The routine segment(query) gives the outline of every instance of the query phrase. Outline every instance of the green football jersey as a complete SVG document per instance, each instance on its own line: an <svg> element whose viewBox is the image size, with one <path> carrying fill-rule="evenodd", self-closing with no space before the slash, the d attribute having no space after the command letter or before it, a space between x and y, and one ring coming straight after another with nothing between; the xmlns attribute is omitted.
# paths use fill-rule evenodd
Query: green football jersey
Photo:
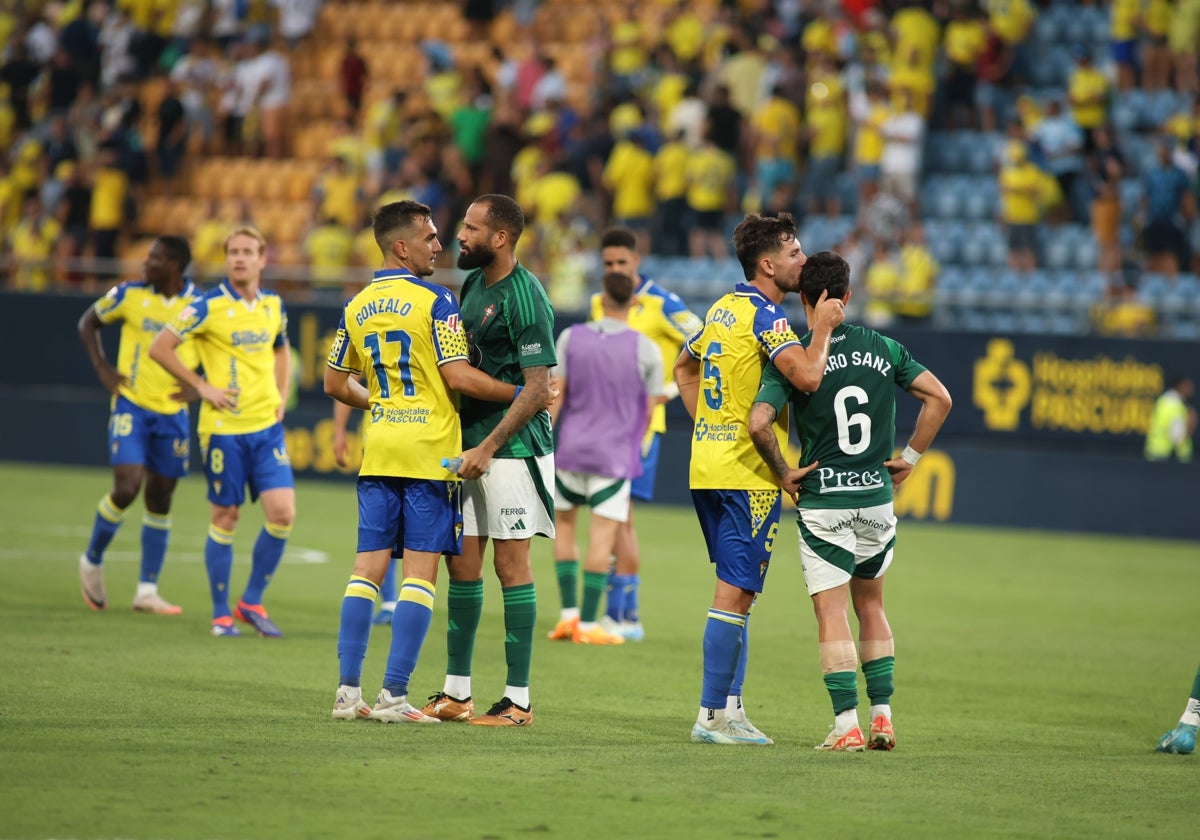
<svg viewBox="0 0 1200 840"><path fill-rule="evenodd" d="M525 384L523 368L540 366L553 367L556 363L552 306L540 281L519 263L512 273L491 287L487 287L482 268L468 272L461 291L461 312L470 347L470 361L473 366L501 381L518 385ZM495 428L508 411L508 404L484 401L462 395L460 405L464 449L477 447ZM541 410L496 453L497 458L522 458L553 453L553 436L548 412Z"/></svg>
<svg viewBox="0 0 1200 840"><path fill-rule="evenodd" d="M779 411L790 399L802 449L801 467L819 460L819 466L803 480L800 495L800 508L856 508L885 504L894 498L890 476L883 463L891 459L895 444L896 386L906 390L925 368L912 359L906 347L868 328L845 323L833 331L828 362L820 388L814 393L797 392L773 364L766 367L756 402L770 403ZM800 340L807 347L812 338L811 331Z"/></svg>

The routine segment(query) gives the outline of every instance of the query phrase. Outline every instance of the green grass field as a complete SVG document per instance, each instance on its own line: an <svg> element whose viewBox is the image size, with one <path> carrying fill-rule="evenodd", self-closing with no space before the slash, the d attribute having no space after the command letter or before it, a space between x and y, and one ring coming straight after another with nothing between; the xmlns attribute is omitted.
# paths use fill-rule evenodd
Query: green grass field
<svg viewBox="0 0 1200 840"><path fill-rule="evenodd" d="M713 583L694 516L689 510L643 508L643 644L588 649L543 640L558 614L550 543L534 543L541 616L532 680L536 725L525 731L448 725L420 727L332 722L338 616L354 543L356 508L352 485L301 484L298 519L287 557L266 598L283 640L209 638L209 601L202 558L207 512L201 476L182 482L176 497L174 538L161 590L186 608L181 617L144 616L128 610L137 576L140 501L109 551L107 578L111 609L95 614L80 601L76 568L98 499L109 487L108 471L2 464L0 473L0 837L246 838L793 837L1191 837L1195 831L1200 758L1156 755L1152 744L1179 717L1197 662L1198 544L901 523L899 554L889 578L889 614L898 637L895 753L818 754L833 715L819 675L813 615L804 591L791 521L783 525L767 590L755 612L747 705L756 724L778 742L768 749L693 745L687 738L699 700L701 635ZM497 700L504 682L500 598L490 577L473 678L479 706ZM412 688L420 698L440 688L444 665L444 590ZM238 532L234 590L240 592L262 513L249 507ZM389 630L376 630L363 676L365 694L379 690Z"/></svg>

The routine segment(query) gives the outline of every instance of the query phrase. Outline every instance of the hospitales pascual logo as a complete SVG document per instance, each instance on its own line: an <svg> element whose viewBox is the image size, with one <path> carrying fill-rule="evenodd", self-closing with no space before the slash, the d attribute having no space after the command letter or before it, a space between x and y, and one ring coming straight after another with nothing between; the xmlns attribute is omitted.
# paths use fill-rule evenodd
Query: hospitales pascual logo
<svg viewBox="0 0 1200 840"><path fill-rule="evenodd" d="M1017 358L1013 342L1005 339L994 339L988 342L986 356L976 361L974 372L974 404L983 411L985 426L998 431L1014 431L1019 427L1023 413L1028 407L1028 423L1035 429L1097 434L1142 435L1147 428L1155 400L1164 387L1164 375L1160 365L1141 361L1131 355L1118 359L1099 354L1089 358L1071 358L1044 350L1035 351L1030 362Z"/></svg>
<svg viewBox="0 0 1200 840"><path fill-rule="evenodd" d="M992 339L988 344L985 357L977 360L974 367L973 403L984 412L984 423L990 429L1001 431L1013 431L1019 426L1021 412L1028 403L1030 395L1030 372L1028 364L1015 358L1013 342L1003 339Z"/></svg>

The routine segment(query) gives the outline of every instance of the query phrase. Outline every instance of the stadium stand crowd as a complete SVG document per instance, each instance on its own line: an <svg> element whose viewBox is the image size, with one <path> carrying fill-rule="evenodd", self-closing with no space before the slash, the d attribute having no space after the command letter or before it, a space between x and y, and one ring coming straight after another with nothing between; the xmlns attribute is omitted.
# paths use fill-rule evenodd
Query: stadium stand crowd
<svg viewBox="0 0 1200 840"><path fill-rule="evenodd" d="M732 226L746 210L791 210L800 218L806 251L835 248L847 257L868 293L859 317L879 326L898 320L977 330L1148 335L1200 339L1200 216L1196 212L1200 114L1196 65L1200 0L894 2L887 0L713 0L584 3L579 0L466 0L462 3L301 0L14 0L0 11L0 229L7 286L36 291L72 285L90 293L135 266L156 234L184 234L192 243L198 280L221 272L223 236L236 224L253 223L270 239L273 281L289 297L337 299L343 281L364 278L378 259L367 222L379 203L409 197L431 205L453 266L453 235L467 201L485 191L514 195L532 222L520 254L563 310L580 309L599 274L594 255L599 232L614 222L635 229L647 254L643 269L702 310L741 275L727 245Z"/></svg>

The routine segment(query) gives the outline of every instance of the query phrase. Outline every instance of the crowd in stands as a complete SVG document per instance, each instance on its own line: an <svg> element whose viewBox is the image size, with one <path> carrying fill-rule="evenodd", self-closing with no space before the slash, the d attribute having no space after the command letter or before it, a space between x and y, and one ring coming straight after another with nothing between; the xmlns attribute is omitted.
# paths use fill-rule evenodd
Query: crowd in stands
<svg viewBox="0 0 1200 840"><path fill-rule="evenodd" d="M88 279L71 257L94 256L107 276L111 260L158 231L191 236L200 274L220 272L221 230L249 221L267 229L282 277L306 277L292 292L338 286L349 267L377 263L368 221L378 203L409 197L428 204L448 246L465 204L484 191L512 194L531 220L519 256L543 277L558 306L578 306L593 275L596 235L610 223L632 228L645 252L737 279L727 243L741 212L790 210L803 220L807 249L837 246L851 261L872 302L866 314L874 322L926 319L936 309L939 271L975 252L958 241L969 234L997 241L1001 259L983 262L1021 275L1056 267L1052 243L1089 232L1078 268L1103 275L1108 297L1133 300L1142 271L1170 278L1200 270L1200 218L1195 211L1200 105L1196 72L1200 0L1122 0L1068 3L1021 0L746 0L586 4L565 0L466 0L463 5L317 0L19 0L0 20L0 232L13 262L9 283L28 290ZM264 170L290 183L220 192L204 162L230 169L250 159L297 166ZM203 203L166 231L161 209L183 196Z"/></svg>

